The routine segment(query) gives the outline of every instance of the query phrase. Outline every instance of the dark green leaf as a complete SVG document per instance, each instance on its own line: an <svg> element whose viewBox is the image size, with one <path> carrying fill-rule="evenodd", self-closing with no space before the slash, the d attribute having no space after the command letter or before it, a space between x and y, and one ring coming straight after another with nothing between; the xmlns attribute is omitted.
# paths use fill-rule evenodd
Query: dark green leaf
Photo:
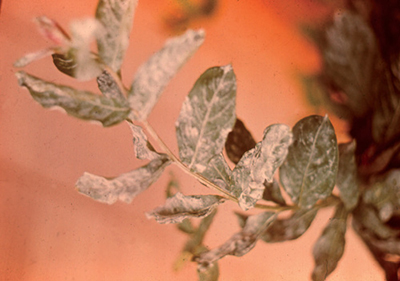
<svg viewBox="0 0 400 281"><path fill-rule="evenodd" d="M356 143L354 141L347 143L339 145L339 164L336 184L340 192L340 197L343 202L348 210L354 209L358 202L359 196L359 189L357 175L357 165L355 157Z"/></svg>
<svg viewBox="0 0 400 281"><path fill-rule="evenodd" d="M56 66L59 71L69 76L74 77L75 77L75 71L77 64L77 63L72 54L72 53L61 54L55 53L52 56L54 65Z"/></svg>
<svg viewBox="0 0 400 281"><path fill-rule="evenodd" d="M133 140L135 152L135 156L139 159L147 159L151 160L156 159L160 157L160 154L156 152L150 143L148 142L147 137L144 133L142 128L139 126L135 125L131 123L128 123L131 129L133 136Z"/></svg>
<svg viewBox="0 0 400 281"><path fill-rule="evenodd" d="M157 222L162 224L175 223L181 223L184 219L193 217L194 218L203 218L209 215L218 205L224 201L222 197L214 195L199 195L185 196L179 192L172 197L167 199L165 204L146 214L148 218L154 217Z"/></svg>
<svg viewBox="0 0 400 281"><path fill-rule="evenodd" d="M167 41L162 49L156 53L146 62L141 66L136 74L129 93L129 100L131 107L135 110L135 114L132 118L136 120L146 120L151 111L157 102L162 92L171 79L174 77L177 72L196 51L200 47L204 40L204 31L200 30L198 31L188 30L185 34L171 39Z"/></svg>
<svg viewBox="0 0 400 281"><path fill-rule="evenodd" d="M81 91L68 87L47 82L21 71L16 73L20 86L26 87L29 91L33 98L45 108L57 107L61 107L69 114L78 118L86 120L100 121L105 127L120 123L128 117L130 111L130 107L127 107L118 100L104 97L85 91Z"/></svg>
<svg viewBox="0 0 400 281"><path fill-rule="evenodd" d="M265 186L264 192L262 198L263 200L270 201L274 202L280 205L286 205L286 203L283 197L282 196L280 188L279 183L274 179L272 183L270 183L266 181L264 183L264 188Z"/></svg>
<svg viewBox="0 0 400 281"><path fill-rule="evenodd" d="M98 87L102 93L105 97L119 99L124 102L128 103L120 88L120 87L113 77L109 72L105 71L103 71L101 75L97 77L97 81Z"/></svg>
<svg viewBox="0 0 400 281"><path fill-rule="evenodd" d="M245 152L255 147L256 143L250 132L247 129L244 124L241 120L237 118L234 126L232 130L228 135L225 145L226 152L228 157L233 163L237 164Z"/></svg>
<svg viewBox="0 0 400 281"><path fill-rule="evenodd" d="M198 263L198 270L202 272L208 269L212 263L213 263L227 255L231 255L240 257L244 255L254 248L259 237L262 232L269 227L276 217L275 213L268 212L264 212L257 215L250 216L247 220L245 225L241 232L234 234L229 240L219 247L210 251L203 253L193 259Z"/></svg>
<svg viewBox="0 0 400 281"><path fill-rule="evenodd" d="M289 149L289 154L280 169L280 179L285 190L289 195L294 203L298 204L301 208L310 208L320 199L324 199L330 195L334 187L338 168L338 150L336 137L334 129L327 116L323 117L319 116L309 116L299 121L293 128L294 141L292 145Z"/></svg>
<svg viewBox="0 0 400 281"><path fill-rule="evenodd" d="M77 181L76 186L79 192L88 196L98 201L109 204L115 203L118 199L124 202L129 203L140 193L145 190L159 178L166 166L170 164L170 162L165 156L164 158L159 158L152 161L147 165L132 171L110 179L88 173L86 173Z"/></svg>
<svg viewBox="0 0 400 281"><path fill-rule="evenodd" d="M98 51L101 59L107 65L115 72L119 72L127 49L129 44L129 38L133 22L134 14L137 4L137 0L99 0L96 12L96 19L100 21L103 26L105 33L97 38Z"/></svg>
<svg viewBox="0 0 400 281"><path fill-rule="evenodd" d="M347 211L344 205L339 205L337 208L334 216L326 227L314 246L313 250L313 254L315 262L315 266L312 275L312 279L315 281L323 281L336 267L344 252L347 217Z"/></svg>
<svg viewBox="0 0 400 281"><path fill-rule="evenodd" d="M228 66L211 68L201 75L190 92L188 97L183 104L176 126L177 137L179 149L179 154L182 161L185 164L192 170L199 173L203 173L206 169L208 163L212 158L221 153L228 134L234 125L235 118L236 79L232 68L229 64Z"/></svg>

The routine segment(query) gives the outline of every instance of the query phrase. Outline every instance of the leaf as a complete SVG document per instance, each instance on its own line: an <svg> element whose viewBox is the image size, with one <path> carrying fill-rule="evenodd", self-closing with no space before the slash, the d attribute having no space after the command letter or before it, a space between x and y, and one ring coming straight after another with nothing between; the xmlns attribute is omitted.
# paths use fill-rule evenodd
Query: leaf
<svg viewBox="0 0 400 281"><path fill-rule="evenodd" d="M199 281L218 281L219 275L219 268L217 262L215 262L206 269L202 271L198 269L198 273Z"/></svg>
<svg viewBox="0 0 400 281"><path fill-rule="evenodd" d="M50 83L30 75L22 71L16 73L20 87L21 86L26 87L29 91L33 98L45 108L60 107L64 109L69 114L75 117L86 120L100 121L105 127L117 124L121 122L127 118L131 109L125 106L118 100L96 95L90 92L77 90L69 87Z"/></svg>
<svg viewBox="0 0 400 281"><path fill-rule="evenodd" d="M321 281L325 280L328 275L334 271L344 252L347 215L347 211L343 205L339 205L336 210L334 217L330 219L330 223L325 228L322 234L318 239L313 249L313 254L315 262L315 266L312 275L312 280L317 281L321 280Z"/></svg>
<svg viewBox="0 0 400 281"><path fill-rule="evenodd" d="M338 168L338 150L336 137L334 129L327 116L323 117L314 115L305 118L299 121L293 128L294 142L290 147L288 155L280 170L280 179L284 189L288 193L292 200L302 208L310 208L320 199L324 199L330 195L334 187Z"/></svg>
<svg viewBox="0 0 400 281"><path fill-rule="evenodd" d="M211 68L201 75L190 92L182 107L176 126L177 138L180 158L193 172L202 173L206 170L207 163L214 157L222 152L227 135L231 130L235 121L235 112L236 80L235 75L231 66L227 66Z"/></svg>
<svg viewBox="0 0 400 281"><path fill-rule="evenodd" d="M194 218L203 218L209 215L218 205L224 201L222 197L214 195L199 195L185 196L179 192L172 197L167 199L165 205L161 206L146 214L148 218L154 217L157 222L163 224L176 223L181 223L184 219L193 217Z"/></svg>
<svg viewBox="0 0 400 281"><path fill-rule="evenodd" d="M354 209L358 202L359 196L359 188L357 176L357 165L355 157L356 145L355 141L339 145L339 163L336 184L340 192L340 197L343 202L348 210Z"/></svg>
<svg viewBox="0 0 400 281"><path fill-rule="evenodd" d="M265 190L264 181L271 182L276 169L282 164L288 152L288 148L292 142L292 134L289 128L286 125L276 124L265 128L263 140L257 144L255 148L245 153L233 171L232 176L234 186L233 190L236 197L239 193L239 204L242 209L246 210L252 208L256 204L257 200L261 199Z"/></svg>
<svg viewBox="0 0 400 281"><path fill-rule="evenodd" d="M88 173L86 173L77 181L76 186L79 192L103 203L112 204L119 200L128 203L132 202L133 198L145 190L159 178L166 166L167 166L171 163L167 157L163 157L151 161L149 164L132 171L110 179Z"/></svg>
<svg viewBox="0 0 400 281"><path fill-rule="evenodd" d="M61 47L61 49L70 45L71 38L70 37L62 27L55 21L45 16L35 17L35 22L38 26L39 30L45 38L51 40L53 44L54 44Z"/></svg>
<svg viewBox="0 0 400 281"><path fill-rule="evenodd" d="M62 54L56 53L52 54L53 63L59 71L71 77L75 77L75 72L77 65L76 59L74 57L71 52L66 52L68 53Z"/></svg>
<svg viewBox="0 0 400 281"><path fill-rule="evenodd" d="M225 160L224 156L222 154L218 154L209 161L207 165L206 170L201 174L205 177L223 189L228 190L226 191L230 192L231 180L232 171Z"/></svg>
<svg viewBox="0 0 400 281"><path fill-rule="evenodd" d="M119 72L127 49L129 45L129 38L133 22L134 15L138 0L99 0L96 11L96 19L101 23L105 30L105 34L97 38L97 43L100 59L115 72Z"/></svg>
<svg viewBox="0 0 400 281"><path fill-rule="evenodd" d="M276 214L271 212L264 212L259 214L251 216L247 219L246 223L242 231L235 234L227 241L219 247L210 251L203 253L193 259L198 263L198 271L202 272L208 268L213 263L227 255L231 255L240 257L246 254L255 247L257 241L261 233L267 229L276 218Z"/></svg>
<svg viewBox="0 0 400 281"><path fill-rule="evenodd" d="M382 177L378 178L372 185L370 188L365 191L363 198L365 203L374 205L378 211L379 217L383 222L387 222L391 218L395 211L399 210L400 204L400 170L392 170Z"/></svg>
<svg viewBox="0 0 400 281"><path fill-rule="evenodd" d="M287 204L282 196L279 184L276 180L273 180L272 184L266 181L264 182L264 186L265 188L263 194L262 199L267 201L271 201L283 206Z"/></svg>
<svg viewBox="0 0 400 281"><path fill-rule="evenodd" d="M35 52L29 53L20 58L13 64L14 66L19 68L24 67L31 63L32 62L43 58L51 55L54 53L54 49L52 48L49 48L41 50Z"/></svg>
<svg viewBox="0 0 400 281"><path fill-rule="evenodd" d="M294 212L289 218L283 219L279 219L275 220L267 230L263 232L260 238L266 242L271 243L281 242L285 241L294 240L298 238L305 233L308 228L309 228L317 213L317 209L301 209Z"/></svg>
<svg viewBox="0 0 400 281"><path fill-rule="evenodd" d="M240 119L237 118L234 126L232 130L228 135L225 145L225 149L228 157L234 164L237 164L245 152L255 147L256 143L254 139L251 134Z"/></svg>
<svg viewBox="0 0 400 281"><path fill-rule="evenodd" d="M185 34L168 40L162 49L156 53L138 69L131 87L129 91L129 101L136 114L133 119L141 121L146 120L151 111L157 102L162 92L166 86L178 71L195 52L200 47L204 40L204 30L194 31L189 29Z"/></svg>
<svg viewBox="0 0 400 281"><path fill-rule="evenodd" d="M101 75L97 77L96 82L97 80L98 87L102 93L105 97L119 99L124 102L128 103L120 88L120 87L111 74L107 71L103 71Z"/></svg>
<svg viewBox="0 0 400 281"><path fill-rule="evenodd" d="M131 129L133 136L133 140L135 151L135 156L139 159L143 159L141 160L147 159L151 160L156 159L160 157L160 154L156 152L152 145L148 142L147 137L144 133L142 128L129 122L128 123Z"/></svg>

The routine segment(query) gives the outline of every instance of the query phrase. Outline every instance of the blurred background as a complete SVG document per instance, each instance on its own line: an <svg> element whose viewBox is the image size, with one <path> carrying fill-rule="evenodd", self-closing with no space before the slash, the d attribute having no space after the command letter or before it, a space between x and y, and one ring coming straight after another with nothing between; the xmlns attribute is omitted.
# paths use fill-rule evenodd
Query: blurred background
<svg viewBox="0 0 400 281"><path fill-rule="evenodd" d="M68 116L57 111L45 110L32 99L26 90L18 87L12 62L26 53L47 47L52 44L41 37L32 21L35 16L45 15L56 20L67 30L71 19L93 16L97 1L60 0L56 2L48 0L32 1L7 1L2 4L0 19L0 188L0 280L197 280L195 263L189 263L176 273L173 268L187 237L173 225L158 225L155 221L146 219L144 213L163 203L165 199L165 187L173 175L178 179L184 194L208 193L207 189L171 165L158 182L136 198L132 204L118 203L110 206L96 202L79 194L74 187L75 182L85 171L110 177L129 171L144 164L134 157L131 131L125 123L107 129ZM324 110L311 107L308 103L299 76L316 74L320 67L319 55L313 43L305 37L303 26L320 26L341 3L332 1L293 0L281 1L268 0L238 1L226 0L210 1L208 6L200 6L204 1L189 1L192 5L186 6L180 0L141 0L137 8L130 45L122 71L124 83L129 85L138 66L162 46L165 39L187 28L205 28L206 42L169 85L148 120L173 151L177 152L174 123L178 116L182 102L199 75L211 66L232 64L238 80L237 113L251 131L256 140L260 140L264 128L273 123L285 123L292 126L300 119L311 114L327 114ZM220 261L220 280L309 280L313 268L312 247L332 214L332 209L321 211L307 233L297 240L280 244L267 244L260 242L252 251L242 258L228 256ZM344 256L328 280L383 280L383 274L349 225ZM239 208L229 202L221 207L205 241L208 246L216 248L240 228L232 212ZM78 83L71 78L57 72L49 57L30 65L25 69L30 73L47 80L90 90L95 90L95 82ZM340 142L348 140L345 123L331 115Z"/></svg>

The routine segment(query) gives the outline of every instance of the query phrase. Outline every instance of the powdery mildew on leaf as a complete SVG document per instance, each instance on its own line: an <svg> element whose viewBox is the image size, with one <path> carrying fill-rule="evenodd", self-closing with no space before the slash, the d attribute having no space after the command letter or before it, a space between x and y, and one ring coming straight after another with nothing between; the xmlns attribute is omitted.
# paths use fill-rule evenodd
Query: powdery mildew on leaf
<svg viewBox="0 0 400 281"><path fill-rule="evenodd" d="M138 0L100 0L97 7L96 14L96 19L100 21L104 28L105 34L97 38L97 42L99 55L103 62L111 68L115 72L119 72L127 49L129 45L129 38L133 23L134 15Z"/></svg>
<svg viewBox="0 0 400 281"><path fill-rule="evenodd" d="M315 266L312 275L312 281L321 281L325 280L328 275L333 272L342 256L344 252L345 243L345 239L347 216L347 211L343 205L339 205L336 210L334 217L330 221L330 222L326 227L314 246L313 250L313 254L315 262Z"/></svg>
<svg viewBox="0 0 400 281"><path fill-rule="evenodd" d="M166 166L167 166L171 163L165 156L164 158L155 159L145 166L139 168L130 172L123 174L115 178L109 179L88 173L86 173L77 181L76 186L79 192L92 198L93 199L103 203L112 204L119 200L120 200L126 203L131 203L136 196L145 190L159 178Z"/></svg>
<svg viewBox="0 0 400 281"><path fill-rule="evenodd" d="M128 123L131 129L133 136L133 140L135 152L135 156L139 159L147 159L151 160L156 159L160 157L160 154L156 152L149 142L148 143L147 137L144 133L142 128L129 122Z"/></svg>
<svg viewBox="0 0 400 281"><path fill-rule="evenodd" d="M226 66L210 68L203 73L197 81L184 102L178 119L176 123L176 130L180 159L192 170L199 173L203 173L210 159L222 152L228 133L230 132L235 122L236 86L236 79L231 65Z"/></svg>
<svg viewBox="0 0 400 281"><path fill-rule="evenodd" d="M101 75L97 77L96 82L97 80L98 87L99 89L105 97L119 99L123 102L128 103L125 97L121 91L118 84L114 79L110 73L106 71L103 71Z"/></svg>
<svg viewBox="0 0 400 281"><path fill-rule="evenodd" d="M203 218L207 216L216 209L218 205L224 201L222 197L215 195L199 195L185 196L181 193L177 192L174 196L167 199L165 204L146 214L148 218L154 218L158 223L165 224L174 223L178 223L182 222L185 218Z"/></svg>
<svg viewBox="0 0 400 281"><path fill-rule="evenodd" d="M44 107L46 108L59 107L63 108L67 113L75 117L86 120L100 121L105 127L117 124L121 122L127 118L131 109L123 104L118 100L101 96L85 91L81 91L65 86L50 83L30 75L22 71L15 73L18 79L19 85L27 88L34 99Z"/></svg>
<svg viewBox="0 0 400 281"><path fill-rule="evenodd" d="M162 49L157 52L146 62L139 68L136 74L129 93L129 101L136 114L133 119L142 121L146 119L157 102L163 90L176 73L197 50L202 44L204 40L204 31L200 30L196 31L192 30L188 30L187 32L180 36L172 38L167 41Z"/></svg>
<svg viewBox="0 0 400 281"><path fill-rule="evenodd" d="M359 196L359 187L357 177L357 165L355 157L356 144L353 140L352 142L344 144L339 144L339 164L336 185L340 192L340 197L347 209L350 210L354 209L358 202Z"/></svg>
<svg viewBox="0 0 400 281"><path fill-rule="evenodd" d="M231 180L232 171L231 170L222 154L218 154L209 161L206 167L206 170L201 174L205 177L223 189L224 189L229 192L230 192Z"/></svg>
<svg viewBox="0 0 400 281"><path fill-rule="evenodd" d="M199 256L194 259L198 264L198 269L200 272L206 270L211 264L227 255L231 255L240 257L246 254L255 247L256 243L259 238L260 234L267 229L276 218L276 214L271 212L264 212L259 214L248 217L248 218L242 231L235 234L227 241L224 244L217 248L199 255Z"/></svg>
<svg viewBox="0 0 400 281"><path fill-rule="evenodd" d="M323 117L314 115L307 117L301 120L293 127L294 143L290 146L288 155L280 170L280 179L284 189L289 195L294 202L303 208L310 208L320 199L324 199L330 195L334 187L336 179L338 167L338 150L336 136L334 129L327 116Z"/></svg>

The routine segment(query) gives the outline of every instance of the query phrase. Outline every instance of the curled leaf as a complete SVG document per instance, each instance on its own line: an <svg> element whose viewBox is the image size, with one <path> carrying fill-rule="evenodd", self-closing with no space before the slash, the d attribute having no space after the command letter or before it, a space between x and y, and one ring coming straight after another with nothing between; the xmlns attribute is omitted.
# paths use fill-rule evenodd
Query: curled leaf
<svg viewBox="0 0 400 281"><path fill-rule="evenodd" d="M262 199L267 201L271 201L283 206L287 204L282 196L279 184L276 180L275 180L274 179L272 183L268 183L267 181L264 182L264 186L265 188L263 194Z"/></svg>
<svg viewBox="0 0 400 281"><path fill-rule="evenodd" d="M237 164L245 152L255 147L256 143L254 139L251 134L240 119L237 118L234 126L232 130L228 135L225 145L225 149L228 157L234 164Z"/></svg>
<svg viewBox="0 0 400 281"><path fill-rule="evenodd" d="M145 63L141 66L136 74L130 90L129 91L129 102L137 114L131 118L137 120L146 120L151 111L157 102L161 94L165 87L177 72L202 44L204 40L204 31L200 30L198 31L188 30L185 34L168 40L162 49L156 53Z"/></svg>
<svg viewBox="0 0 400 281"><path fill-rule="evenodd" d="M16 73L18 79L19 85L27 88L34 99L44 107L46 108L57 107L61 107L69 114L75 117L86 120L100 121L105 127L120 123L128 117L130 110L129 106L128 108L118 100L104 97L85 91L81 91L65 86L50 83L30 75L25 72L21 71Z"/></svg>
<svg viewBox="0 0 400 281"><path fill-rule="evenodd" d="M314 115L307 117L301 120L293 127L294 143L290 146L288 155L280 170L280 179L284 189L289 195L293 201L303 208L310 208L320 199L324 199L330 195L334 187L336 179L338 167L338 150L336 136L334 129L327 116L323 117Z"/></svg>
<svg viewBox="0 0 400 281"><path fill-rule="evenodd" d="M259 239L261 233L267 229L276 218L276 214L269 212L264 212L257 215L250 216L247 220L244 227L241 232L235 234L227 241L224 244L217 248L201 254L193 259L198 263L198 270L201 272L207 270L213 263L227 255L231 255L240 257L244 255L254 248L258 239Z"/></svg>
<svg viewBox="0 0 400 281"><path fill-rule="evenodd" d="M103 203L112 204L119 200L129 203L139 194L145 190L159 178L166 166L170 164L169 158L165 157L153 160L147 165L114 178L109 179L88 173L86 173L77 181L76 186L79 192Z"/></svg>
<svg viewBox="0 0 400 281"><path fill-rule="evenodd" d="M148 218L154 217L157 222L163 224L176 223L181 223L184 219L193 217L194 218L203 218L209 215L218 205L224 201L222 197L214 195L200 195L184 196L182 193L178 192L172 197L167 199L165 204L146 214Z"/></svg>
<svg viewBox="0 0 400 281"><path fill-rule="evenodd" d="M176 124L176 130L179 149L179 154L182 161L192 170L199 173L203 173L206 169L208 162L214 157L222 152L227 135L234 125L235 116L236 79L231 65L220 67L213 67L204 72L196 82L182 106L180 114Z"/></svg>
<svg viewBox="0 0 400 281"><path fill-rule="evenodd" d="M142 128L129 122L128 123L131 129L133 136L133 140L135 151L135 156L139 159L147 159L151 160L156 159L160 157L160 154L156 152L150 143L148 142L147 137L144 133Z"/></svg>
<svg viewBox="0 0 400 281"><path fill-rule="evenodd" d="M345 243L345 239L347 216L347 211L343 205L339 205L337 208L334 216L326 227L314 246L313 250L313 254L315 262L315 266L313 271L312 276L313 281L321 281L325 280L328 275L333 272L342 256L344 252Z"/></svg>

